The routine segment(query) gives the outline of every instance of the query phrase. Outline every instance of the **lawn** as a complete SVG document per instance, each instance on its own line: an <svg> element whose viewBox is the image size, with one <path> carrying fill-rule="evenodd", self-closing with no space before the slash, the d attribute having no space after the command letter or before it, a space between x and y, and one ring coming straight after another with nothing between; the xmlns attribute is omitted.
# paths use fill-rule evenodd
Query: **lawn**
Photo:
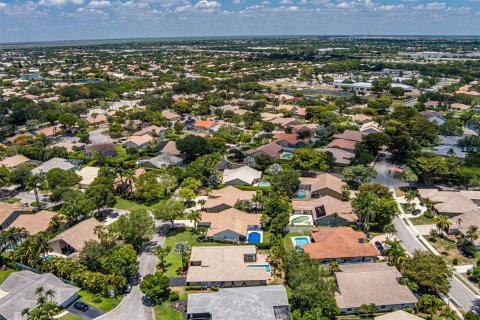
<svg viewBox="0 0 480 320"><path fill-rule="evenodd" d="M423 214L418 217L412 218L410 219L413 224L416 225L423 225L436 224L436 219L434 218L427 217Z"/></svg>
<svg viewBox="0 0 480 320"><path fill-rule="evenodd" d="M310 236L310 232L306 231L308 232L290 232L287 234L286 235L283 240L284 242L284 246L286 250L294 249L294 247L291 239L292 237L303 236Z"/></svg>
<svg viewBox="0 0 480 320"><path fill-rule="evenodd" d="M117 144L114 146L116 151L118 155L116 156L119 158L125 158L127 154L126 153L126 149L121 146L123 145Z"/></svg>
<svg viewBox="0 0 480 320"><path fill-rule="evenodd" d="M192 228L177 228L173 229L170 229L166 239L165 246L171 246L172 250L166 257L166 265L167 269L165 275L169 277L177 277L177 270L181 268L182 265L181 256L175 254L173 251L175 244L179 242L186 241L191 246L195 245L196 241L199 236L198 234L194 233Z"/></svg>
<svg viewBox="0 0 480 320"><path fill-rule="evenodd" d="M114 207L118 209L120 209L130 211L137 209L145 209L149 210L151 208L150 207L143 204L138 203L128 200L120 198L117 198L117 202Z"/></svg>
<svg viewBox="0 0 480 320"><path fill-rule="evenodd" d="M11 198L7 198L7 199L3 201L10 204L12 204L18 202L22 199L18 198L12 197Z"/></svg>
<svg viewBox="0 0 480 320"><path fill-rule="evenodd" d="M162 304L154 307L155 317L156 320L182 320L184 319L182 313L181 313L173 308L172 307L169 301L167 301Z"/></svg>
<svg viewBox="0 0 480 320"><path fill-rule="evenodd" d="M57 319L62 320L83 320L83 318L72 313L67 313L67 314Z"/></svg>
<svg viewBox="0 0 480 320"><path fill-rule="evenodd" d="M107 312L111 310L117 306L121 301L123 297L121 296L114 297L110 298L102 297L104 296L94 294L90 292L84 290L80 290L78 293L80 298L79 300L84 302L97 308L103 311Z"/></svg>
<svg viewBox="0 0 480 320"><path fill-rule="evenodd" d="M0 271L0 284L2 284L6 279L11 274L17 271L12 269L8 269L6 270Z"/></svg>
<svg viewBox="0 0 480 320"><path fill-rule="evenodd" d="M459 265L474 264L476 260L475 258L468 258L461 254L454 242L448 241L442 238L438 237L432 238L427 236L425 237L430 244L451 264L453 259L457 258L459 262Z"/></svg>

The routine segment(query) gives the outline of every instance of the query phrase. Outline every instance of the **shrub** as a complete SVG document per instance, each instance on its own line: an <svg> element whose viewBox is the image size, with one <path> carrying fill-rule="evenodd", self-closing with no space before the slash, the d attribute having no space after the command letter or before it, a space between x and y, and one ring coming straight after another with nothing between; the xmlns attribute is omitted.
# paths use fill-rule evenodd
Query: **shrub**
<svg viewBox="0 0 480 320"><path fill-rule="evenodd" d="M457 264L458 266L459 262L458 258L454 258L452 261L452 264L456 266Z"/></svg>
<svg viewBox="0 0 480 320"><path fill-rule="evenodd" d="M174 291L170 293L169 296L169 301L171 301L171 302L179 300L179 293Z"/></svg>
<svg viewBox="0 0 480 320"><path fill-rule="evenodd" d="M218 291L218 287L216 286L211 286L211 290L214 291Z"/></svg>
<svg viewBox="0 0 480 320"><path fill-rule="evenodd" d="M202 286L186 286L186 290L189 291L193 291L202 290Z"/></svg>
<svg viewBox="0 0 480 320"><path fill-rule="evenodd" d="M433 219L434 218L434 214L431 212L433 211L427 210L424 214L425 217L429 219Z"/></svg>

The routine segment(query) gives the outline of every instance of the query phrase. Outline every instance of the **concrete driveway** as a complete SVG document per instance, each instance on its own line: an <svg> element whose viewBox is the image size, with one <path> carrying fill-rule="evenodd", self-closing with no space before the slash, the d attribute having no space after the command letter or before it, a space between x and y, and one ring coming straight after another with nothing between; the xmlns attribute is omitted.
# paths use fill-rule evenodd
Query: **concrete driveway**
<svg viewBox="0 0 480 320"><path fill-rule="evenodd" d="M90 320L97 318L103 315L104 313L103 311L94 307L90 305L89 306L89 310L88 310L84 312L75 308L74 307L74 303L73 303L65 309L71 313L79 316L85 319Z"/></svg>
<svg viewBox="0 0 480 320"><path fill-rule="evenodd" d="M150 242L144 244L141 253L138 258L140 264L139 268L139 272L132 285L132 292L125 296L125 297L117 307L108 313L98 318L100 320L154 320L154 314L151 302L148 298L146 298L140 290L139 285L142 277L146 275L155 273L158 261L157 257L153 254L156 246L162 246L165 244L166 234L168 230L168 223L157 222L158 233L154 236Z"/></svg>
<svg viewBox="0 0 480 320"><path fill-rule="evenodd" d="M102 143L109 142L111 139L107 136L101 133L109 129L105 128L101 128L89 132L89 138L92 144Z"/></svg>

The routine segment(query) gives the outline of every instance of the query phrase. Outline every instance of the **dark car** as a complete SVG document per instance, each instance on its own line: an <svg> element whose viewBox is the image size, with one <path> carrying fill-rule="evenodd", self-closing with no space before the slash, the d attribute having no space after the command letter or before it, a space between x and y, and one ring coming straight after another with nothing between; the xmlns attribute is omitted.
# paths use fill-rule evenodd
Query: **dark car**
<svg viewBox="0 0 480 320"><path fill-rule="evenodd" d="M89 310L89 306L85 303L79 301L79 302L74 303L74 308L75 308L84 312L88 311Z"/></svg>
<svg viewBox="0 0 480 320"><path fill-rule="evenodd" d="M416 215L420 214L421 210L420 212L420 209L415 209L411 211L411 214L415 216Z"/></svg>
<svg viewBox="0 0 480 320"><path fill-rule="evenodd" d="M377 241L374 243L376 247L380 253L383 253L384 247L381 242Z"/></svg>
<svg viewBox="0 0 480 320"><path fill-rule="evenodd" d="M132 288L133 287L129 284L127 284L124 289L124 293L125 293L127 294L131 292Z"/></svg>

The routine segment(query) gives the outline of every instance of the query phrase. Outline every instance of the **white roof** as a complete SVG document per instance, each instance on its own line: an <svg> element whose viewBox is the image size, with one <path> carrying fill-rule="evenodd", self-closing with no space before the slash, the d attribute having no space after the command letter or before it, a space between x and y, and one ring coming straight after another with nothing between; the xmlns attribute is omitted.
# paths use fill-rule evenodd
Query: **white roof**
<svg viewBox="0 0 480 320"><path fill-rule="evenodd" d="M57 168L65 170L70 170L75 168L76 167L65 159L61 158L53 158L38 166L30 171L34 174L46 173L52 169Z"/></svg>
<svg viewBox="0 0 480 320"><path fill-rule="evenodd" d="M98 175L98 173L100 169L99 167L90 167L88 166L83 168L79 171L77 173L82 179L80 182L81 185L90 185Z"/></svg>
<svg viewBox="0 0 480 320"><path fill-rule="evenodd" d="M261 178L262 174L262 172L254 169L247 166L242 166L242 167L234 169L225 169L223 175L223 183L226 184L229 182L239 179L247 184L252 185L254 181Z"/></svg>

